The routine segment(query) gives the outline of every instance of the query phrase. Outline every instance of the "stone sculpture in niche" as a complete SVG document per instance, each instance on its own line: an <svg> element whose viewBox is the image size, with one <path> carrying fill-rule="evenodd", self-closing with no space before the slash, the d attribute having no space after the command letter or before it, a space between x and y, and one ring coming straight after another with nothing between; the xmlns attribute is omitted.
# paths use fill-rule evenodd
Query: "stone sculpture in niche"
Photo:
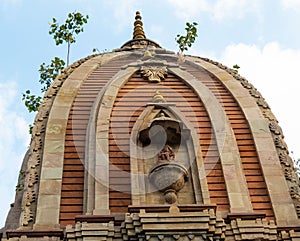
<svg viewBox="0 0 300 241"><path fill-rule="evenodd" d="M175 159L175 154L173 150L170 145L165 145L163 149L162 149L158 155L158 163L174 161Z"/></svg>
<svg viewBox="0 0 300 241"><path fill-rule="evenodd" d="M156 165L150 170L149 177L150 182L161 192L163 193L166 204L177 204L178 202L177 194L184 186L188 178L188 173L185 167L179 163L175 161L175 154L172 149L169 145L165 145L161 152L158 155L158 161Z"/></svg>
<svg viewBox="0 0 300 241"><path fill-rule="evenodd" d="M140 137L143 142L148 144L147 138L141 138L142 137L149 137L148 131L155 126L159 126L159 130L164 130L166 137L166 142L160 151L157 155L157 162L151 169L149 173L149 180L152 185L159 191L164 194L164 200L166 204L171 204L173 205L178 203L177 193L184 187L185 183L188 179L188 172L184 165L183 165L176 159L174 150L178 148L181 144L182 128L181 122L173 118L165 113L162 109L157 115L150 123L149 127L144 130L140 132ZM157 139L159 144L160 133L159 131L156 135L152 136L152 141L156 142Z"/></svg>
<svg viewBox="0 0 300 241"><path fill-rule="evenodd" d="M188 180L188 171L186 167L187 163L190 163L186 156L181 160L176 160L176 152L181 153L185 146L185 141L189 134L189 130L184 127L182 121L178 120L176 115L171 110L172 103L167 103L162 94L157 91L153 98L153 102L149 103L149 106L153 106L151 112L152 116L147 120L144 116L143 127L140 128L138 134L138 139L142 147L153 148L153 152L155 156L151 155L150 159L144 160L148 162L147 167L148 179L151 185L151 192L159 191L163 194L165 204L177 205L179 203L177 195L179 191L183 188Z"/></svg>

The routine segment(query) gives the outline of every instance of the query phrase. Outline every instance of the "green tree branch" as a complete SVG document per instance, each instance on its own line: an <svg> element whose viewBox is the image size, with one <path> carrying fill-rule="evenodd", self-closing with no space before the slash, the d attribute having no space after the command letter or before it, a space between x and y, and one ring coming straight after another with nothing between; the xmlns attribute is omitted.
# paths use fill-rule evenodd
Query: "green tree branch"
<svg viewBox="0 0 300 241"><path fill-rule="evenodd" d="M53 23L50 23L50 29L49 34L53 35L56 45L67 43L67 66L69 65L70 49L71 44L76 42L75 36L84 31L83 30L83 25L87 23L88 15L84 16L78 12L69 13L63 25L59 25L55 18L52 19ZM64 61L58 57L56 57L47 65L44 63L41 64L39 69L40 77L39 82L41 85L41 93L45 93L55 78L60 74L62 70L66 65L65 61ZM42 96L32 94L30 90L26 90L22 95L22 99L26 107L29 112L37 112L42 100ZM31 134L33 125L30 125L30 132Z"/></svg>
<svg viewBox="0 0 300 241"><path fill-rule="evenodd" d="M189 48L190 48L195 41L198 36L197 33L197 27L195 27L199 24L195 22L191 23L188 22L187 21L185 31L186 29L186 33L187 34L183 35L178 34L175 39L178 45L180 52L182 53Z"/></svg>
<svg viewBox="0 0 300 241"><path fill-rule="evenodd" d="M77 12L72 12L74 13L69 13L67 18L64 23L60 25L55 18L52 19L52 23L50 23L50 29L49 33L51 36L52 34L55 41L56 45L61 45L59 44L67 43L67 66L69 65L70 49L71 44L76 42L75 35L77 35L82 32L83 32L83 25L87 23L89 17L88 15L84 16L81 13Z"/></svg>

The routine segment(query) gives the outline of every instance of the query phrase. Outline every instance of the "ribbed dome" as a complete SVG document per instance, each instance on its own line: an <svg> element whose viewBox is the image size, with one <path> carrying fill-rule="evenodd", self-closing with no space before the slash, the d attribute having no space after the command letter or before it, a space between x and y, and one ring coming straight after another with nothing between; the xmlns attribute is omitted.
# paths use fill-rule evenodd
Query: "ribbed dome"
<svg viewBox="0 0 300 241"><path fill-rule="evenodd" d="M112 240L134 240L138 237L155 238L158 234L162 240L178 235L183 241L185 237L209 237L213 240L255 240L283 240L284 234L288 241L300 236L296 230L300 227L299 217L299 186L282 132L269 106L255 87L235 71L211 60L195 56L185 56L179 59L177 54L147 43L137 49L137 41L146 40L138 12L135 27L135 38L116 51L88 57L78 61L66 69L54 82L47 92L36 118L30 148L24 160L22 171L25 175L19 179L19 184L25 187L17 191L15 204L8 217L5 229L16 229L7 233L9 237L32 236L62 236L64 228L66 240L70 240L77 235L95 237L104 230ZM85 229L99 232L85 234ZM169 228L173 230L172 234L168 233Z"/></svg>

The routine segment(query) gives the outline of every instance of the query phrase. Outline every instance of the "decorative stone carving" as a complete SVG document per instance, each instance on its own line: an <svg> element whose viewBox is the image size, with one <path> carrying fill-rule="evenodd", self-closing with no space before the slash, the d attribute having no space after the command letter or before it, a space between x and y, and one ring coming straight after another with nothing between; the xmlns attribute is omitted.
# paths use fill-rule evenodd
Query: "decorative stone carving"
<svg viewBox="0 0 300 241"><path fill-rule="evenodd" d="M287 146L285 142L282 137L283 136L277 136L274 138L274 142L276 147L281 149L283 150L287 150Z"/></svg>
<svg viewBox="0 0 300 241"><path fill-rule="evenodd" d="M270 129L274 134L279 135L283 135L281 127L280 127L276 121L270 121L269 126Z"/></svg>
<svg viewBox="0 0 300 241"><path fill-rule="evenodd" d="M22 208L22 214L21 219L23 227L24 226L28 226L31 221L32 223L33 219L33 212L31 210L30 206L26 206Z"/></svg>
<svg viewBox="0 0 300 241"><path fill-rule="evenodd" d="M34 122L34 126L33 126L31 143L29 149L30 154L26 171L26 175L24 183L24 192L22 202L22 211L20 219L21 226L28 226L32 225L35 216L36 210L36 206L34 203L36 200L36 193L38 188L37 186L40 175L40 166L41 158L43 154L43 143L45 136L45 132L48 119L49 111L53 103L55 97L63 83L69 76L74 70L77 67L89 59L97 55L91 55L91 56L81 59L70 66L63 70L61 75L56 78L45 94L43 101L40 106Z"/></svg>
<svg viewBox="0 0 300 241"><path fill-rule="evenodd" d="M279 157L281 164L287 167L293 166L292 165L292 161L290 157L287 153L286 151L282 151L280 152L279 153Z"/></svg>
<svg viewBox="0 0 300 241"><path fill-rule="evenodd" d="M163 149L159 152L157 165L152 168L149 174L149 180L159 191L163 193L165 200L166 204L173 204L177 203L177 194L183 187L188 178L188 173L185 167L175 162L175 154L171 146L165 145Z"/></svg>
<svg viewBox="0 0 300 241"><path fill-rule="evenodd" d="M286 179L288 180L292 180L292 170L288 167L287 166L284 170L284 174Z"/></svg>
<svg viewBox="0 0 300 241"><path fill-rule="evenodd" d="M33 187L34 184L37 183L38 179L39 179L39 175L38 174L35 166L31 166L31 168L28 174L27 179L28 187Z"/></svg>
<svg viewBox="0 0 300 241"><path fill-rule="evenodd" d="M50 134L58 134L62 133L62 125L60 124L52 124L49 128L49 130L48 130Z"/></svg>
<svg viewBox="0 0 300 241"><path fill-rule="evenodd" d="M156 91L155 95L154 95L152 100L153 100L154 103L164 103L167 101L163 98L165 97L158 91Z"/></svg>
<svg viewBox="0 0 300 241"><path fill-rule="evenodd" d="M26 190L28 191L23 194L25 195L23 199L24 201L22 208L21 219L22 226L28 226L31 221L32 223L33 219L33 210L31 209L31 205L36 199L36 195L35 190L31 189L32 190Z"/></svg>
<svg viewBox="0 0 300 241"><path fill-rule="evenodd" d="M185 167L175 162L169 163L170 158L169 156L169 160L163 160L163 162L156 165L152 168L149 174L149 180L159 191L163 193L165 200L166 204L173 204L177 203L177 194L183 187L188 178L188 173Z"/></svg>
<svg viewBox="0 0 300 241"><path fill-rule="evenodd" d="M158 163L169 162L174 161L175 159L175 154L173 150L169 145L164 145L166 146L162 149L158 155Z"/></svg>
<svg viewBox="0 0 300 241"><path fill-rule="evenodd" d="M261 94L257 89L250 89L249 92L253 97L258 98L262 95Z"/></svg>
<svg viewBox="0 0 300 241"><path fill-rule="evenodd" d="M149 48L161 48L157 43L149 39L134 39L127 42L123 45L119 51L121 50L128 49L134 49Z"/></svg>
<svg viewBox="0 0 300 241"><path fill-rule="evenodd" d="M33 190L26 192L25 199L24 197L25 202L25 206L30 206L32 202L34 202L36 199L36 194L34 190Z"/></svg>
<svg viewBox="0 0 300 241"><path fill-rule="evenodd" d="M259 97L258 101L257 99L257 104L260 106L265 109L269 109L269 105L268 104L263 97Z"/></svg>
<svg viewBox="0 0 300 241"><path fill-rule="evenodd" d="M167 73L167 68L164 66L142 66L141 69L141 76L146 79L150 82L158 83L165 79L167 77L168 71Z"/></svg>
<svg viewBox="0 0 300 241"><path fill-rule="evenodd" d="M300 186L297 180L298 178L293 166L293 162L289 154L287 146L284 140L283 133L276 119L269 106L265 100L261 95L254 87L251 83L248 82L245 78L241 76L233 70L215 61L207 59L202 59L215 65L224 70L230 74L236 79L240 82L243 87L249 90L249 92L253 97L257 99L257 103L260 108L262 113L266 119L270 121L269 126L271 132L273 136L274 141L277 151L280 162L282 166L283 173L286 179L288 185L290 189L290 193L292 198L294 202L295 209L299 219L300 217L300 209L297 207L300 207ZM286 237L289 237L288 233Z"/></svg>
<svg viewBox="0 0 300 241"><path fill-rule="evenodd" d="M295 186L291 186L290 189L290 193L292 197L298 200L300 200L299 190L299 186L293 185Z"/></svg>
<svg viewBox="0 0 300 241"><path fill-rule="evenodd" d="M244 88L245 87L247 89L252 89L253 85L252 87L252 83L251 85L247 80L243 78L243 79L240 80L240 82Z"/></svg>
<svg viewBox="0 0 300 241"><path fill-rule="evenodd" d="M265 118L269 120L270 121L276 121L276 118L270 109L264 109L262 112Z"/></svg>

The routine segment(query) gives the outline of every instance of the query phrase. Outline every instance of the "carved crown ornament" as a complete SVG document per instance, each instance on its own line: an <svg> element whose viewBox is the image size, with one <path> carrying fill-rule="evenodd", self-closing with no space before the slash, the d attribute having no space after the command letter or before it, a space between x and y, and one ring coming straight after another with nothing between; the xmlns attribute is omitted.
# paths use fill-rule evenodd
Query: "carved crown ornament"
<svg viewBox="0 0 300 241"><path fill-rule="evenodd" d="M150 82L158 83L162 81L167 77L168 73L167 67L165 66L143 66L140 68L141 74L141 76L145 79L146 79Z"/></svg>

